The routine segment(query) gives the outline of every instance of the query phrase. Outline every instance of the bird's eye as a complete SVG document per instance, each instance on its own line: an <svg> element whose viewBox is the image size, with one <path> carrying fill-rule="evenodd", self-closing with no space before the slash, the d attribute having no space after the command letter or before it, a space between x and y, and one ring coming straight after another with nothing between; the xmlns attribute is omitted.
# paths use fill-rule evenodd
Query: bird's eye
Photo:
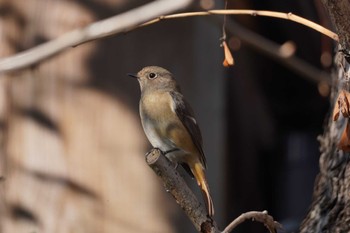
<svg viewBox="0 0 350 233"><path fill-rule="evenodd" d="M149 73L148 77L150 78L148 79L153 79L157 77L157 74L153 73Z"/></svg>

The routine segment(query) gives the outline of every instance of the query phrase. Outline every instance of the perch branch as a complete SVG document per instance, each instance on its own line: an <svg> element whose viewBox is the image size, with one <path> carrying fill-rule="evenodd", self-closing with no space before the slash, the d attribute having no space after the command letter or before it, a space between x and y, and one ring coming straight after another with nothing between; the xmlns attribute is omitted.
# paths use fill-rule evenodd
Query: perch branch
<svg viewBox="0 0 350 233"><path fill-rule="evenodd" d="M206 210L203 206L198 200L186 183L180 175L176 170L174 166L162 153L159 149L152 149L146 156L146 162L161 179L165 188L165 190L171 194L192 222L195 227L199 232L212 233L217 233L219 232L214 221L207 216Z"/></svg>
<svg viewBox="0 0 350 233"><path fill-rule="evenodd" d="M263 212L255 211L251 211L242 214L233 221L226 227L222 233L228 233L230 232L236 227L240 224L249 219L263 223L265 226L270 232L271 233L275 233L277 229L282 229L282 225L275 221L274 221L273 217L269 215L268 215L267 211L261 211Z"/></svg>
<svg viewBox="0 0 350 233"><path fill-rule="evenodd" d="M147 163L159 177L162 181L166 191L169 192L184 211L192 222L195 227L199 232L206 233L220 233L213 219L209 218L205 208L198 200L186 183L176 170L174 166L162 153L159 149L152 149L146 156L146 161ZM274 220L272 216L268 215L267 211L257 212L259 211L250 211L241 215L229 224L222 233L229 233L240 224L249 219L251 219L263 223L269 230L272 233L276 232L276 229L280 229L282 228L280 224Z"/></svg>
<svg viewBox="0 0 350 233"><path fill-rule="evenodd" d="M58 38L32 48L9 57L0 59L0 73L21 69L37 63L43 60L67 49L93 40L120 33L133 30L136 28L152 24L165 19L170 19L186 17L198 16L234 14L244 14L256 16L265 16L286 19L305 25L338 41L338 36L331 31L311 21L291 13L287 13L268 11L246 10L215 10L200 12L193 12L165 15L166 13L177 10L184 7L189 4L191 0L181 0L176 1L168 0L161 0L152 2L132 10L104 20L93 23L82 29L77 29L63 35ZM152 20L151 19L160 15L161 16Z"/></svg>

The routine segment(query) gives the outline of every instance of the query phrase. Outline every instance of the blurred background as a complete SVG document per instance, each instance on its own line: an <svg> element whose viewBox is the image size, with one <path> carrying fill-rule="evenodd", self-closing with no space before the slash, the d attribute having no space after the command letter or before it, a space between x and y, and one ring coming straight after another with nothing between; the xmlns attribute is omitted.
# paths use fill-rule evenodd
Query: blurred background
<svg viewBox="0 0 350 233"><path fill-rule="evenodd" d="M229 68L222 67L223 51L221 44L223 16L171 19L126 33L87 43L71 49L27 69L0 75L0 233L31 232L170 232L195 232L194 228L145 162L144 154L151 148L142 130L138 113L139 85L135 80L127 77L125 73L135 73L148 64L162 66L172 71L195 112L202 131L208 166L207 174L216 210L215 219L221 229L243 212L254 210L266 210L283 224L286 232L296 232L311 203L313 185L318 169L319 145L316 137L322 133L324 120L328 111L329 75L332 59L333 45L331 40L308 28L286 20L247 16L229 16L226 20L227 41L235 59L235 65ZM0 56L6 57L53 39L69 31L142 5L149 1L123 0L1 0L0 5ZM268 10L294 13L330 28L329 22L320 0L270 0L264 1L252 0L238 1L228 0L228 8ZM206 10L225 7L224 1L202 0L194 3L186 11ZM255 222L245 222L234 232L267 232L263 225ZM179 168L191 187L202 201L195 182Z"/></svg>

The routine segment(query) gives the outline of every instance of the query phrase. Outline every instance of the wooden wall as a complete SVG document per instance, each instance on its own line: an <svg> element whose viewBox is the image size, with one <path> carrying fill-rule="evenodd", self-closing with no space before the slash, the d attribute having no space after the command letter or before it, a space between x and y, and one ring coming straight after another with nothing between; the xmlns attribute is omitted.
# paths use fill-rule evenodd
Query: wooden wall
<svg viewBox="0 0 350 233"><path fill-rule="evenodd" d="M219 47L219 28L202 21L188 19L166 22L121 35L86 44L73 48L28 69L0 76L0 144L0 233L44 232L85 232L176 232L193 231L192 227L179 208L164 190L154 174L145 164L143 155L149 148L140 124L138 113L139 88L137 82L126 77L127 72L136 72L145 65L160 65L172 70L178 78L184 92L194 107L202 128L209 165L209 181L212 187L218 218L222 217L223 196L222 192L223 180L222 160L223 156L223 86L221 62L221 51ZM141 1L103 0L77 1L35 0L2 0L0 4L0 55L4 57L55 38L66 32L133 7ZM195 182L188 179L193 188L197 189Z"/></svg>

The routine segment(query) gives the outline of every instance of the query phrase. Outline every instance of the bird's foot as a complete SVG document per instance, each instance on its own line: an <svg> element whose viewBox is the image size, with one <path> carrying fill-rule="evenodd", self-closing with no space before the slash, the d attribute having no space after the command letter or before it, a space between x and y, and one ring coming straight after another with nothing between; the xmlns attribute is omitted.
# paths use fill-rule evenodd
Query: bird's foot
<svg viewBox="0 0 350 233"><path fill-rule="evenodd" d="M170 153L180 150L177 148L175 148L164 152L163 154L166 155L169 153ZM175 164L175 167L173 168L177 169L178 165L178 163L173 161L170 161Z"/></svg>
<svg viewBox="0 0 350 233"><path fill-rule="evenodd" d="M166 155L166 154L174 152L180 150L177 148L175 148L164 152L164 155Z"/></svg>

